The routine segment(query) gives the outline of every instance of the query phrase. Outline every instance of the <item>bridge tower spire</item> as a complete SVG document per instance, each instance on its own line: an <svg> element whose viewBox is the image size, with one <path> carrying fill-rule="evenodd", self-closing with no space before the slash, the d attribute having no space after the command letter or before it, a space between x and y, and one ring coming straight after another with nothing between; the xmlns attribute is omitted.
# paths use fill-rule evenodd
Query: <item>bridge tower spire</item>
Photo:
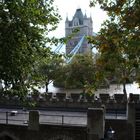
<svg viewBox="0 0 140 140"><path fill-rule="evenodd" d="M66 37L72 34L72 33L75 29L79 29L79 31L70 39L66 45L66 54L69 54L74 48L76 46L83 36L92 36L93 31L91 30L93 30L91 17L87 17L86 13L85 15L84 15L81 9L82 8L77 8L74 15L73 16L72 20L68 20L66 17L65 26L65 35ZM84 43L82 43L80 48L77 53L83 53L90 52L91 50L90 44L88 44L88 42L85 38L83 42Z"/></svg>

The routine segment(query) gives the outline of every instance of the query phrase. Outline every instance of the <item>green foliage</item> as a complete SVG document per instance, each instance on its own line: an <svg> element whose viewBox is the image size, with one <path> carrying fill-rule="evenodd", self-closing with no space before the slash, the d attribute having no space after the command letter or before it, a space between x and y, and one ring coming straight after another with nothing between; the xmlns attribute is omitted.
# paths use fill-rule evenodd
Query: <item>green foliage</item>
<svg viewBox="0 0 140 140"><path fill-rule="evenodd" d="M48 41L49 40L47 36L49 32L53 30L57 27L57 23L59 22L60 17L57 12L57 11L58 10L53 7L53 0L46 0L48 1L40 0L2 0L0 3L0 32L1 30L0 37L0 80L4 81L4 83L6 87L4 88L8 88L8 86L12 86L13 89L17 89L17 87L21 87L22 90L23 86L26 88L30 86L28 82L29 77L33 74L36 68L36 66L43 57L49 57L50 53L49 49L42 50L45 46L46 42L46 40Z"/></svg>
<svg viewBox="0 0 140 140"><path fill-rule="evenodd" d="M61 73L62 66L64 62L62 61L64 61L62 57L62 55L52 53L48 58L41 59L43 60L39 62L39 65L37 69L37 73L33 76L37 77L37 80L39 80L39 84L42 85L44 85L45 83L46 87L46 93L48 90L48 84L59 77ZM36 81L33 77L33 81L35 80L35 83Z"/></svg>
<svg viewBox="0 0 140 140"><path fill-rule="evenodd" d="M92 91L97 87L96 82L96 68L93 59L92 55L88 54L77 54L69 64L63 66L61 77L62 75L62 77L56 81L59 83L59 82L66 88L83 88L84 92L90 92L91 89Z"/></svg>
<svg viewBox="0 0 140 140"><path fill-rule="evenodd" d="M98 3L103 10L107 12L109 16L109 20L105 21L100 31L96 37L88 39L90 40L88 41L95 44L94 46L98 49L100 54L100 58L97 61L97 65L101 67L104 71L105 75L111 77L116 77L117 81L121 81L124 85L128 80L137 80L136 75L138 75L139 71L140 67L139 68L140 62L140 54L139 56L140 48L140 41L139 43L140 35L140 21L139 23L140 15L140 1L136 0L91 0L91 2L90 6L93 6ZM134 73L138 72L137 74Z"/></svg>

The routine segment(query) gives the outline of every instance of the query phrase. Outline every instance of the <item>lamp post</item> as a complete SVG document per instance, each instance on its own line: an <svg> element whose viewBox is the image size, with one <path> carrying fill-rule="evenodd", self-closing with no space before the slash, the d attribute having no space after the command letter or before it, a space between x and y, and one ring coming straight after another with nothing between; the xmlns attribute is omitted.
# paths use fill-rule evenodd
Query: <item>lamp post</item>
<svg viewBox="0 0 140 140"><path fill-rule="evenodd" d="M108 139L106 140L114 140L114 135L115 131L111 128L113 127L110 127L107 132L107 137Z"/></svg>

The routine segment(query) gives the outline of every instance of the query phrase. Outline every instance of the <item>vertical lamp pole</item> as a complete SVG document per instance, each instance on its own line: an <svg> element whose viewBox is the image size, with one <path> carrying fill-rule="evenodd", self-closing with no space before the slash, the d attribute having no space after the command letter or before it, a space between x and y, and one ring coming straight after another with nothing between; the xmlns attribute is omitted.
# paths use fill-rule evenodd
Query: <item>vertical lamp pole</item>
<svg viewBox="0 0 140 140"><path fill-rule="evenodd" d="M114 135L115 131L110 127L108 131L107 132L107 136L108 140L114 140Z"/></svg>

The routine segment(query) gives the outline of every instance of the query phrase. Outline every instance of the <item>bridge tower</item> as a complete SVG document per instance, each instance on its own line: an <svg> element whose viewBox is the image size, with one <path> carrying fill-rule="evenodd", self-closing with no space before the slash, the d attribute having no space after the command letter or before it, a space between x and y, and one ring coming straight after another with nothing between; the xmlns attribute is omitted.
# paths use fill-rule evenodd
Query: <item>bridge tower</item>
<svg viewBox="0 0 140 140"><path fill-rule="evenodd" d="M79 30L75 35L75 36L70 39L66 45L66 54L69 54L78 43L82 37L83 35L92 36L93 34L93 22L91 17L87 17L86 12L84 16L82 12L82 11L79 7L79 9L77 9L72 19L73 20L69 20L67 16L65 22L65 35L66 37L70 35L71 33L72 35L73 29L74 31L77 27ZM83 53L90 52L91 50L90 44L88 44L88 42L85 38L84 40L81 47L80 48L78 52L79 53Z"/></svg>

